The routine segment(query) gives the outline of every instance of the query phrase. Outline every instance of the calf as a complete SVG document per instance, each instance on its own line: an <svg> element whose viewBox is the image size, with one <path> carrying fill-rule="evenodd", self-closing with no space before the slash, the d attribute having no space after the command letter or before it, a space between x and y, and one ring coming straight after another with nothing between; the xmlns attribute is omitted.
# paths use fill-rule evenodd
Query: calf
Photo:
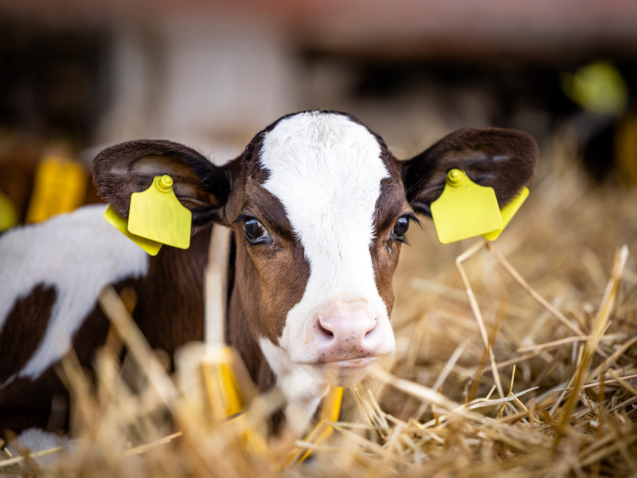
<svg viewBox="0 0 637 478"><path fill-rule="evenodd" d="M290 406L309 420L329 385L350 385L360 380L370 365L394 351L394 335L389 321L393 304L392 277L410 221L416 221L415 213L429 215L429 206L442 192L448 170L462 168L473 181L493 188L502 207L533 177L538 153L536 144L530 136L513 130L490 128L465 128L447 136L411 160L397 161L381 138L348 114L319 110L286 115L256 135L240 156L220 168L191 148L164 140L142 140L123 143L103 150L94 160L94 177L99 193L120 215L127 217L132 193L146 190L156 175L170 174L178 200L192 211L193 237L188 251L165 247L152 258L103 220L104 206L91 206L35 226L28 226L6 233L0 240L0 429L22 430L31 426L45 427L49 418L52 395L65 393L51 366L73 345L82 363L88 366L95 348L104 343L109 324L95 303L102 286L132 287L139 296L134 318L152 346L172 353L185 342L204 339L203 279L212 224L232 228L226 339L241 355L261 391L277 383L288 394Z"/></svg>

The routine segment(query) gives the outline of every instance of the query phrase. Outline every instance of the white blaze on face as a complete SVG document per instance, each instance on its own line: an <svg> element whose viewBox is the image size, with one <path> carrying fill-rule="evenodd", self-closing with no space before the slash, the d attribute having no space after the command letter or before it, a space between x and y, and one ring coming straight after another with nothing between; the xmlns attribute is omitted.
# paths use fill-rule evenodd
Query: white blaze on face
<svg viewBox="0 0 637 478"><path fill-rule="evenodd" d="M376 203L380 194L381 180L390 176L381 157L381 148L375 137L363 126L343 115L319 112L299 113L279 122L264 138L260 159L261 163L269 172L269 177L263 186L281 201L296 235L303 247L310 266L310 275L302 300L290 310L279 344L287 353L292 363L310 363L319 361L318 352L312 343L313 335L311 324L317 313L357 303L376 316L384 338L376 353L382 355L391 353L394 348L394 340L385 305L378 292L375 281L370 249L374 236L373 221ZM264 350L271 364L269 353Z"/></svg>

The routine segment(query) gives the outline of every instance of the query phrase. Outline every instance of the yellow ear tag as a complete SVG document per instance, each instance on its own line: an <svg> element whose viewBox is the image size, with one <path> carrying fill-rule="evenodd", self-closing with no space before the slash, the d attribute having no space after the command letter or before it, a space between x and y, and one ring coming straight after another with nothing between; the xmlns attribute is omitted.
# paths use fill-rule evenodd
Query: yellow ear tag
<svg viewBox="0 0 637 478"><path fill-rule="evenodd" d="M105 220L114 227L135 243L150 255L153 256L157 255L162 245L163 244L133 234L128 231L128 220L122 217L109 205L104 214Z"/></svg>
<svg viewBox="0 0 637 478"><path fill-rule="evenodd" d="M445 189L439 198L431 204L431 212L440 242L445 244L480 235L503 228L503 223L494 189L488 187L484 187L474 183L468 177L465 172L457 169L452 169L447 175Z"/></svg>
<svg viewBox="0 0 637 478"><path fill-rule="evenodd" d="M173 179L167 175L155 177L150 188L142 193L132 193L128 224L128 232L164 244L183 249L187 249L190 245L192 213L179 202L173 190Z"/></svg>
<svg viewBox="0 0 637 478"><path fill-rule="evenodd" d="M53 156L45 156L38 165L35 174L35 178L32 195L27 213L26 222L31 223L41 222L55 215L72 211L82 205L86 193L87 177L86 173L80 164L68 158Z"/></svg>
<svg viewBox="0 0 637 478"><path fill-rule="evenodd" d="M483 235L483 237L491 241L495 241L525 201L529 195L529 190L524 186L515 198L500 210L503 222L503 227Z"/></svg>

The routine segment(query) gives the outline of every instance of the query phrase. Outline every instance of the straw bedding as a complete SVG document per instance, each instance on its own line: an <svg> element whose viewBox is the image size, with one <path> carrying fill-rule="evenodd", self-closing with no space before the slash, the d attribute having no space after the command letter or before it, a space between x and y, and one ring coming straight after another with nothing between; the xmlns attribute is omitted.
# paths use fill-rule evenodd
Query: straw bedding
<svg viewBox="0 0 637 478"><path fill-rule="evenodd" d="M637 277L634 254L637 244L637 195L612 185L596 186L589 184L576 165L568 136L544 145L540 175L531 188L531 196L499 240L491 245L477 239L441 246L430 223L423 232L410 231L411 248L404 248L394 285L397 299L393 317L398 353L357 386L346 390L341 415L330 438L315 444L286 434L267 439L267 416L283 404L284 398L276 391L257 397L239 366L238 378L249 404L242 418L225 422L216 422L197 367L189 369L188 360L180 360L175 377L167 375L162 357L155 354L137 332L118 297L107 291L101 299L117 330L95 361L97 384L91 384L70 353L58 370L71 391L72 445L68 450L46 450L54 459L44 460L25 450L3 451L0 473L41 476L296 476L570 476L637 476ZM299 464L298 456L312 448L311 458ZM123 364L117 359L121 346L129 352ZM121 378L135 368L133 380Z"/></svg>

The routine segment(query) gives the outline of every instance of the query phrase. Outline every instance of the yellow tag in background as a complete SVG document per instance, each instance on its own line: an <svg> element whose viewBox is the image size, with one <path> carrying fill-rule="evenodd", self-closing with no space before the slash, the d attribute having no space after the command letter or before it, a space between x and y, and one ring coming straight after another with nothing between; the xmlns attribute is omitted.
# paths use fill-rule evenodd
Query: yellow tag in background
<svg viewBox="0 0 637 478"><path fill-rule="evenodd" d="M527 187L523 187L516 197L500 210L501 215L503 222L503 226L502 228L483 235L483 237L491 241L496 240L525 201L529 195L529 191Z"/></svg>
<svg viewBox="0 0 637 478"><path fill-rule="evenodd" d="M344 390L344 387L330 387L328 394L323 400L321 413L319 421L312 431L305 437L304 441L311 444L316 445L329 438L333 432L333 427L327 424L328 421L333 422L338 421L341 409ZM312 449L305 450L303 449L296 449L290 456L284 464L287 469L289 467L294 468L309 457L312 453Z"/></svg>
<svg viewBox="0 0 637 478"><path fill-rule="evenodd" d="M495 192L492 188L480 186L469 179L465 172L457 169L452 169L447 175L445 189L439 198L431 204L431 213L440 242L445 244L488 233L503 228L503 223Z"/></svg>
<svg viewBox="0 0 637 478"><path fill-rule="evenodd" d="M18 216L16 211L14 205L10 199L1 192L0 193L0 232L7 230L18 225Z"/></svg>
<svg viewBox="0 0 637 478"><path fill-rule="evenodd" d="M244 430L238 437L244 453L248 456L252 456L259 457L263 459L268 459L268 461L273 462L273 458L270 452L266 438L257 430L248 423L247 416L244 412L230 419L233 423Z"/></svg>
<svg viewBox="0 0 637 478"><path fill-rule="evenodd" d="M190 245L192 213L179 202L172 188L173 180L169 175L155 177L150 188L143 192L132 194L128 222L128 231L133 234L164 244L183 249L187 249Z"/></svg>
<svg viewBox="0 0 637 478"><path fill-rule="evenodd" d="M321 418L334 422L338 421L341 409L342 401L343 397L344 389L343 387L331 387L329 392L323 401L323 406L321 414Z"/></svg>
<svg viewBox="0 0 637 478"><path fill-rule="evenodd" d="M57 214L70 212L82 205L86 194L87 174L79 163L67 158L56 156L45 156L37 166L33 192L27 214L26 222L33 223L43 221Z"/></svg>
<svg viewBox="0 0 637 478"><path fill-rule="evenodd" d="M128 231L128 220L122 217L109 205L104 214L106 221L113 226L127 237L134 242L151 256L155 256L161 248L162 244L133 234Z"/></svg>
<svg viewBox="0 0 637 478"><path fill-rule="evenodd" d="M202 367L204 376L204 380L214 419L219 422L245 411L245 402L242 394L233 368L231 347L226 346L218 352L212 361L202 363Z"/></svg>
<svg viewBox="0 0 637 478"><path fill-rule="evenodd" d="M618 116L627 108L629 97L629 89L626 81L618 69L610 62L597 61L579 68L575 74L563 74L561 80L563 90L566 95L586 111L593 114Z"/></svg>

